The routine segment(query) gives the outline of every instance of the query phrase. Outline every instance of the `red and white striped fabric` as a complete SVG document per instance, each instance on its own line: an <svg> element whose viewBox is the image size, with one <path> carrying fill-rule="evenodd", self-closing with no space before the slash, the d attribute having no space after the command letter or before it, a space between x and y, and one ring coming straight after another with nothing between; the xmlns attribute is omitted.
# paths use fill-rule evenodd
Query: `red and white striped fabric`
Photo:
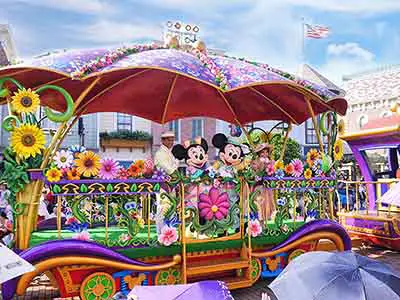
<svg viewBox="0 0 400 300"><path fill-rule="evenodd" d="M305 36L309 38L320 39L325 38L329 35L330 31L328 27L319 25L316 25L304 24L306 28L305 32Z"/></svg>

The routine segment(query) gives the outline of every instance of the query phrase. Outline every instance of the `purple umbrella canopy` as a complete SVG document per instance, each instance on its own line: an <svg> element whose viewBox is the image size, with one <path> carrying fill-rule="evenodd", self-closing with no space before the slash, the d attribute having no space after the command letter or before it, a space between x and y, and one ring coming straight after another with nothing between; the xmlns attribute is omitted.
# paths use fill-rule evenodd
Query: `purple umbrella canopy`
<svg viewBox="0 0 400 300"><path fill-rule="evenodd" d="M225 283L220 281L203 281L198 283L177 285L157 286L135 286L128 296L128 299L141 300L195 300L232 300L234 299L231 294Z"/></svg>
<svg viewBox="0 0 400 300"><path fill-rule="evenodd" d="M246 123L264 120L279 120L300 124L310 117L305 99L309 99L315 114L327 111L335 111L343 115L347 108L347 101L338 97L330 90L264 64L231 57L211 54L197 49L176 49L155 45L135 45L111 49L105 48L63 51L40 56L22 64L0 68L0 77L11 77L17 80L25 87L34 89L47 84L55 84L67 90L75 101L88 86L94 85L77 107L76 113L82 114L109 111L128 113L160 123L165 123L175 119L205 115L232 123ZM41 96L42 105L60 111L65 110L65 103L57 91L47 90ZM8 84L7 88L15 91L15 86ZM209 108L204 113L204 107Z"/></svg>

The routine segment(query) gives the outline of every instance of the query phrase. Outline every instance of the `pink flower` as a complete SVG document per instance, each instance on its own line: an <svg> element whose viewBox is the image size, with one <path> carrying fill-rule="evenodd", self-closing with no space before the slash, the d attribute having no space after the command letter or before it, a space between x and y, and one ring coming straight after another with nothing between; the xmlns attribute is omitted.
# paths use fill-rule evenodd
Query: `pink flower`
<svg viewBox="0 0 400 300"><path fill-rule="evenodd" d="M122 167L118 170L117 177L120 179L125 180L129 178L130 176L129 171Z"/></svg>
<svg viewBox="0 0 400 300"><path fill-rule="evenodd" d="M166 225L161 229L161 233L158 237L158 240L162 245L169 246L176 242L178 240L178 236L176 228Z"/></svg>
<svg viewBox="0 0 400 300"><path fill-rule="evenodd" d="M120 241L125 242L129 241L131 238L129 234L124 233L119 236Z"/></svg>
<svg viewBox="0 0 400 300"><path fill-rule="evenodd" d="M146 159L144 163L144 172L142 172L146 175L152 175L154 170L154 164L152 160L150 159Z"/></svg>
<svg viewBox="0 0 400 300"><path fill-rule="evenodd" d="M119 165L118 162L111 158L105 158L101 160L101 167L99 172L99 176L100 178L108 180L116 178L118 174L119 169Z"/></svg>
<svg viewBox="0 0 400 300"><path fill-rule="evenodd" d="M73 237L74 238L79 240L88 241L90 240L90 233L87 231L84 231L76 233Z"/></svg>
<svg viewBox="0 0 400 300"><path fill-rule="evenodd" d="M298 177L302 176L304 169L304 167L302 161L298 159L294 159L293 161L292 159L293 170L292 172L293 176Z"/></svg>
<svg viewBox="0 0 400 300"><path fill-rule="evenodd" d="M260 224L259 220L251 220L250 222L249 220L249 225L250 233L252 237L256 237L261 234L262 230L261 224Z"/></svg>
<svg viewBox="0 0 400 300"><path fill-rule="evenodd" d="M225 192L220 194L217 188L212 187L209 192L209 194L201 193L199 196L200 203L199 201L198 207L200 210L200 216L204 218L209 221L215 218L218 220L220 220L227 216L229 210L230 204L228 200L228 194Z"/></svg>
<svg viewBox="0 0 400 300"><path fill-rule="evenodd" d="M268 176L272 176L273 175L275 171L274 167L275 163L275 161L271 161L267 163L266 168L266 172Z"/></svg>

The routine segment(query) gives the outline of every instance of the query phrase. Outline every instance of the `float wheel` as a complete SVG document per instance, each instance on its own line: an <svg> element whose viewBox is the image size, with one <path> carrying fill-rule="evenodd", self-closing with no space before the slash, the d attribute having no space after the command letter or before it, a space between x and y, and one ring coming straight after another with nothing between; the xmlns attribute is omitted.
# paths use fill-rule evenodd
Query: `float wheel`
<svg viewBox="0 0 400 300"><path fill-rule="evenodd" d="M288 263L299 256L305 253L306 253L306 251L302 249L294 249L296 250L292 251L288 258Z"/></svg>
<svg viewBox="0 0 400 300"><path fill-rule="evenodd" d="M262 267L260 259L256 258L252 258L250 264L250 278L253 284L254 283L260 278Z"/></svg>
<svg viewBox="0 0 400 300"><path fill-rule="evenodd" d="M181 272L180 269L176 268L169 268L171 269L162 270L158 271L157 275L156 276L155 281L157 285L169 285L180 284L182 280Z"/></svg>
<svg viewBox="0 0 400 300"><path fill-rule="evenodd" d="M86 277L81 286L80 291L80 296L82 300L104 300L111 299L114 295L116 291L116 287L115 282L111 275L107 273L103 272L96 272Z"/></svg>

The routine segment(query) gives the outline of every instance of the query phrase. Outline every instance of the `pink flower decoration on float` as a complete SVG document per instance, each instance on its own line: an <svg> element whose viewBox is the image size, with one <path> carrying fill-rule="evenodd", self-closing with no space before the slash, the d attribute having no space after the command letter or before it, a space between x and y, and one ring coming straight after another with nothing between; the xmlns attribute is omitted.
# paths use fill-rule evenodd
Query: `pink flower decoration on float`
<svg viewBox="0 0 400 300"><path fill-rule="evenodd" d="M101 160L101 167L99 173L99 177L102 179L110 180L116 178L118 174L119 168L120 168L118 162L111 158L106 158Z"/></svg>
<svg viewBox="0 0 400 300"><path fill-rule="evenodd" d="M294 177L298 177L302 176L304 169L304 167L302 161L298 159L295 159L291 162L293 166L293 171L292 173Z"/></svg>
<svg viewBox="0 0 400 300"><path fill-rule="evenodd" d="M271 162L267 163L266 168L266 172L268 176L272 176L273 175L275 171L274 169L275 161L269 161Z"/></svg>
<svg viewBox="0 0 400 300"><path fill-rule="evenodd" d="M130 175L128 171L124 168L123 167L119 169L117 175L118 178L124 180L128 179Z"/></svg>
<svg viewBox="0 0 400 300"><path fill-rule="evenodd" d="M73 237L73 238L84 241L89 241L90 239L90 233L87 231L81 231L83 232L76 233Z"/></svg>
<svg viewBox="0 0 400 300"><path fill-rule="evenodd" d="M252 237L256 237L262 233L262 228L260 223L259 220L251 220L250 219L249 224L250 233Z"/></svg>
<svg viewBox="0 0 400 300"><path fill-rule="evenodd" d="M215 218L218 220L225 218L228 214L229 209L230 205L228 195L226 192L220 194L217 188L212 187L208 194L202 193L199 196L199 202L198 207L200 210L200 216L204 218L209 221Z"/></svg>
<svg viewBox="0 0 400 300"><path fill-rule="evenodd" d="M159 243L166 246L169 246L176 242L178 240L178 236L176 228L168 226L169 225L164 225L164 226L161 230L161 232L158 238Z"/></svg>

